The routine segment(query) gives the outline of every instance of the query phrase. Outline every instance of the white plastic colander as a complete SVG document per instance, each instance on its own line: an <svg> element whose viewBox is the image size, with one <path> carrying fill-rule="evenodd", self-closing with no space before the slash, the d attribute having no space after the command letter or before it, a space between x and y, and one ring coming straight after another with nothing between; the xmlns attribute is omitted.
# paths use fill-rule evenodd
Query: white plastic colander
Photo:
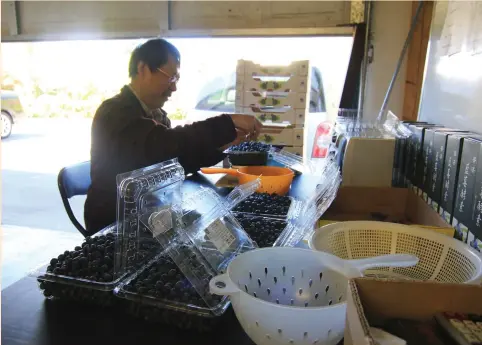
<svg viewBox="0 0 482 345"><path fill-rule="evenodd" d="M437 281L451 283L480 283L482 276L482 255L467 245L446 235L430 230L417 227L385 222L367 221L347 221L324 226L316 230L309 240L309 248L333 254L343 259L355 259L392 254L411 254L417 256L420 261L416 266L405 268L396 267L392 268L385 267L368 270L364 272L364 276L374 276L384 278L389 278Z"/></svg>
<svg viewBox="0 0 482 345"><path fill-rule="evenodd" d="M346 301L345 296L348 284L348 279L362 276L362 270L376 266L397 266L405 267L417 264L418 259L411 255L394 255L358 260L343 260L329 254L306 249L286 247L272 247L249 251L238 256L228 265L227 273L214 277L210 282L210 292L221 295L229 295L233 308L240 323L245 331L257 345L279 344L328 345L337 344L343 337L345 325Z"/></svg>

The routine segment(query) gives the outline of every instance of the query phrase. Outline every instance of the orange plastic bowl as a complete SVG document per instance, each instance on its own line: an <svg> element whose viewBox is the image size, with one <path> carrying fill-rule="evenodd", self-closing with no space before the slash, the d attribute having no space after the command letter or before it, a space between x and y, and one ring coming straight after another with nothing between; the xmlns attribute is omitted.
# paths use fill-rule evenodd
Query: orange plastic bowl
<svg viewBox="0 0 482 345"><path fill-rule="evenodd" d="M247 166L236 169L212 168L202 168L200 172L207 174L212 174L225 173L229 175L236 176L240 185L254 180L259 177L261 181L261 186L256 192L283 195L288 193L294 176L294 172L288 168L269 166Z"/></svg>

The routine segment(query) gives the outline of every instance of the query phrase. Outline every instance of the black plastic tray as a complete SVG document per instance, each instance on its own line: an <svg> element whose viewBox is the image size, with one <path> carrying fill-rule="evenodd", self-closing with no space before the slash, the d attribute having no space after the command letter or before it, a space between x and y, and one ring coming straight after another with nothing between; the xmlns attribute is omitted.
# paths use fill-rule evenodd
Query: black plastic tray
<svg viewBox="0 0 482 345"><path fill-rule="evenodd" d="M232 166L262 166L267 165L268 161L269 153L267 152L251 152L235 151L231 152L229 151L225 151Z"/></svg>

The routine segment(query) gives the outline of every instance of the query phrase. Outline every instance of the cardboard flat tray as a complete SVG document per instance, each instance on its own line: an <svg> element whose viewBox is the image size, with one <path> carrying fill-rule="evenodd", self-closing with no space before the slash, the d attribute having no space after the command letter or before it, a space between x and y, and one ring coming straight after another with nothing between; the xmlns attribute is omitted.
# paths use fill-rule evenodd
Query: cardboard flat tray
<svg viewBox="0 0 482 345"><path fill-rule="evenodd" d="M439 312L454 312L468 314L482 314L482 286L466 284L452 284L433 282L407 281L367 278L357 278L350 281L347 292L347 325L345 329L344 345L374 345L375 342L370 331L370 326L380 324L389 319L404 319L418 321L429 321Z"/></svg>

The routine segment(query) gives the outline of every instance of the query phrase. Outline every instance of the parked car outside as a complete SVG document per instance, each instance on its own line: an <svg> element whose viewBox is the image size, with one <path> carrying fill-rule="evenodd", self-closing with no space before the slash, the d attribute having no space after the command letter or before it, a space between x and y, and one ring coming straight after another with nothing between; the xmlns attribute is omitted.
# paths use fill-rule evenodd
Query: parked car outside
<svg viewBox="0 0 482 345"><path fill-rule="evenodd" d="M16 92L7 90L1 90L1 138L3 139L7 138L11 135L14 124L16 124L21 121L25 119L27 116L19 96Z"/></svg>

